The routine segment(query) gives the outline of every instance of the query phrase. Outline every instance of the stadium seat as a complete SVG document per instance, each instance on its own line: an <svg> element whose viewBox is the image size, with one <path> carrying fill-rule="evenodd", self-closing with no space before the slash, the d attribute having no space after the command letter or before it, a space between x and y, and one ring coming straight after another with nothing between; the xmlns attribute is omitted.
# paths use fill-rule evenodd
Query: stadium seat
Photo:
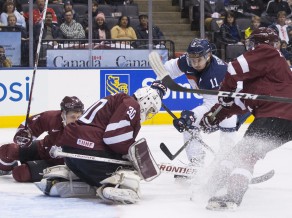
<svg viewBox="0 0 292 218"><path fill-rule="evenodd" d="M108 5L99 5L98 7L98 11L101 12L103 12L106 17L108 16L112 16L112 13L114 13L116 9L115 8L114 6Z"/></svg>
<svg viewBox="0 0 292 218"><path fill-rule="evenodd" d="M249 27L250 27L251 23L251 18L237 18L236 21L237 25L238 25L240 30L243 31Z"/></svg>
<svg viewBox="0 0 292 218"><path fill-rule="evenodd" d="M244 53L246 50L244 45L234 44L227 44L225 48L225 60L227 61L231 61L233 60Z"/></svg>
<svg viewBox="0 0 292 218"><path fill-rule="evenodd" d="M86 14L88 10L88 5L82 4L74 4L73 9L81 16L82 16Z"/></svg>
<svg viewBox="0 0 292 218"><path fill-rule="evenodd" d="M140 23L139 18L130 18L130 25L135 29Z"/></svg>
<svg viewBox="0 0 292 218"><path fill-rule="evenodd" d="M106 17L106 21L105 21L109 29L110 29L118 23L118 18L110 17Z"/></svg>
<svg viewBox="0 0 292 218"><path fill-rule="evenodd" d="M139 14L139 12L138 5L133 4L131 5L117 5L117 12L121 12L123 16L124 15L125 15L132 18L138 18Z"/></svg>

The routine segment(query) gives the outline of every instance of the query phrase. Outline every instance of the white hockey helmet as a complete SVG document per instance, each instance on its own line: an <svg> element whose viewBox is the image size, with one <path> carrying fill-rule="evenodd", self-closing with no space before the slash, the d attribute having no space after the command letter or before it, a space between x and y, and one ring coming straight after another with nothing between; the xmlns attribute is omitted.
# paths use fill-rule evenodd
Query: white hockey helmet
<svg viewBox="0 0 292 218"><path fill-rule="evenodd" d="M148 119L151 119L154 115L158 113L160 109L162 104L161 99L157 91L148 86L147 87L143 87L138 89L134 94L134 95L138 102L140 106L140 111L141 123Z"/></svg>

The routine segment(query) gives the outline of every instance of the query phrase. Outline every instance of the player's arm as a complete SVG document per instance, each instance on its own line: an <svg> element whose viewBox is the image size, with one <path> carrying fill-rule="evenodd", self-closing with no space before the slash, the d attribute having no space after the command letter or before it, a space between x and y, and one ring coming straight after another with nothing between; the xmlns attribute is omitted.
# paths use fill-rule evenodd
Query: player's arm
<svg viewBox="0 0 292 218"><path fill-rule="evenodd" d="M21 123L16 131L16 133L14 136L13 141L17 144L21 146L30 146L31 142L36 139L45 131L43 125L44 121L42 120L46 117L44 113L40 113L42 114L39 114L29 117L27 123L27 128L25 128L25 121L24 121Z"/></svg>

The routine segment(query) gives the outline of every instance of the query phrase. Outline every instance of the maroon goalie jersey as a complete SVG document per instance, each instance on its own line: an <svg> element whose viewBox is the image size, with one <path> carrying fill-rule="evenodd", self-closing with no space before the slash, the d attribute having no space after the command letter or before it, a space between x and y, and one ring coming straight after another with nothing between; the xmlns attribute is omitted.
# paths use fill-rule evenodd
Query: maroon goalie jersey
<svg viewBox="0 0 292 218"><path fill-rule="evenodd" d="M262 44L255 47L255 49L246 52L234 61L228 64L228 71L222 84L220 90L225 91L236 91L261 95L266 95L292 98L292 73L286 61L281 52L269 45ZM285 119L292 120L292 104L286 103L273 102L254 100L236 99L235 103L243 110L249 110L256 118L263 117L275 117ZM235 105L233 112L235 113L236 107Z"/></svg>
<svg viewBox="0 0 292 218"><path fill-rule="evenodd" d="M117 94L111 95L99 100L90 107L86 111L78 121L66 126L63 134L57 144L59 146L67 146L80 149L114 152L120 154L128 154L128 149L135 141L135 139L141 127L140 120L140 107L137 101L132 97L123 93L119 93Z"/></svg>

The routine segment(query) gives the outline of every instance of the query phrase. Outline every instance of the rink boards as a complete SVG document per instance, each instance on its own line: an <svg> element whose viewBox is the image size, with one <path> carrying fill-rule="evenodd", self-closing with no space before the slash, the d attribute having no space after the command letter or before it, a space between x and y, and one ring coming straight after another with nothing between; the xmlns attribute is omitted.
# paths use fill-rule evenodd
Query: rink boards
<svg viewBox="0 0 292 218"><path fill-rule="evenodd" d="M64 96L78 96L84 103L86 108L102 97L119 92L124 92L131 95L139 88L148 85L157 78L151 69L125 69L121 70L115 69L72 69L68 70L64 69L38 69L35 75L35 79L33 89L32 100L30 110L30 115L39 113L43 111L52 110L57 110L61 107L59 105ZM33 74L33 69L9 69L0 71L0 128L16 127L24 120L26 115ZM202 103L201 97L197 94L185 93L180 93L169 90L163 100L164 104L177 114L182 110L188 110ZM162 109L160 113L153 119L145 124L167 124L172 123L172 118ZM179 78L177 82L186 87L191 87L185 78Z"/></svg>

